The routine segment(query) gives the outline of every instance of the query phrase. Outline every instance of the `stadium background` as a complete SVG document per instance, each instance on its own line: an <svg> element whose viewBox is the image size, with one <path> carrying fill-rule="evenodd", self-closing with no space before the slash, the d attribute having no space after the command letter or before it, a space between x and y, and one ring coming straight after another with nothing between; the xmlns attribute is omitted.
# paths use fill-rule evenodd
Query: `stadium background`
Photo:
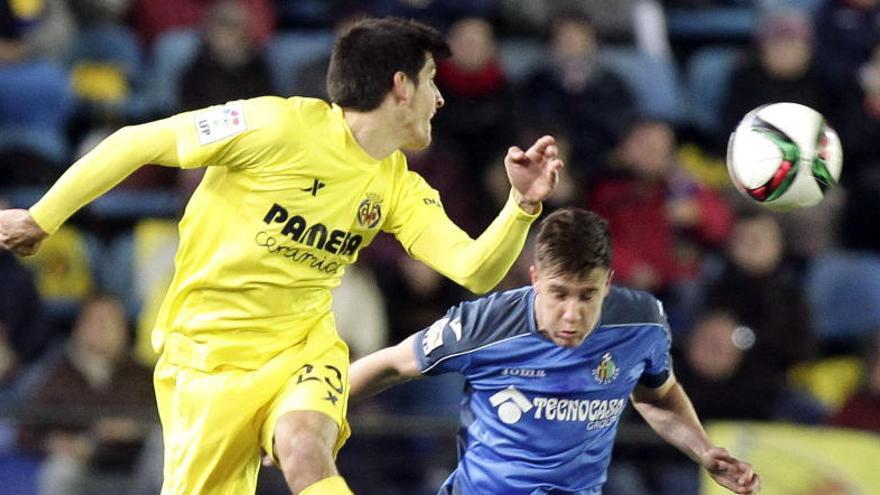
<svg viewBox="0 0 880 495"><path fill-rule="evenodd" d="M501 159L509 144L525 145L541 132L557 135L567 161L566 175L547 211L565 204L592 207L611 220L618 283L655 291L669 308L678 374L717 441L755 463L770 494L880 494L876 461L880 456L880 257L880 232L874 223L880 202L880 3L875 0L386 0L362 1L276 0L2 0L0 8L0 199L9 206L28 207L73 160L118 127L238 98L267 94L323 96L323 76L334 32L359 15L399 15L427 21L448 34L455 56L439 66L438 83L447 104L436 116L432 148L410 156L410 164L440 190L449 215L474 235L487 225L507 194ZM162 460L149 383L150 354L147 333L172 268L177 218L200 173L148 166L81 212L31 260L0 255L0 494L156 492ZM805 103L822 111L844 140L843 183L820 206L784 215L758 210L732 192L722 162L726 137L739 117L756 105L784 100ZM459 381L450 377L407 385L351 409L354 436L340 456L340 467L358 493L431 494L453 467ZM432 322L457 300L474 297L406 256L390 238L376 241L335 294L339 328L358 356L397 341ZM606 494L697 494L698 472L630 413L622 423ZM527 284L528 248L501 287ZM285 493L277 470L263 475L260 494Z"/></svg>

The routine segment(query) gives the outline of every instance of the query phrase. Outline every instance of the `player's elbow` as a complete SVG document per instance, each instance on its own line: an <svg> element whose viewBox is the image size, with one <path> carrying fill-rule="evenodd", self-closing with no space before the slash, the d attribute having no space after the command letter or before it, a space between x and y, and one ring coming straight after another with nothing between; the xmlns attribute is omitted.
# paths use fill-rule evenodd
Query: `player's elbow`
<svg viewBox="0 0 880 495"><path fill-rule="evenodd" d="M406 381L421 376L418 362L415 356L413 348L415 337L411 335L409 338L388 349L390 358L389 361L393 372L397 380Z"/></svg>
<svg viewBox="0 0 880 495"><path fill-rule="evenodd" d="M491 290L500 282L500 278L492 275L485 270L481 270L479 266L466 272L462 270L457 273L450 274L449 278L473 293L479 295L485 294Z"/></svg>
<svg viewBox="0 0 880 495"><path fill-rule="evenodd" d="M496 280L478 276L472 276L461 281L460 284L461 285L473 293L478 295L482 295L487 293L495 287L501 280Z"/></svg>

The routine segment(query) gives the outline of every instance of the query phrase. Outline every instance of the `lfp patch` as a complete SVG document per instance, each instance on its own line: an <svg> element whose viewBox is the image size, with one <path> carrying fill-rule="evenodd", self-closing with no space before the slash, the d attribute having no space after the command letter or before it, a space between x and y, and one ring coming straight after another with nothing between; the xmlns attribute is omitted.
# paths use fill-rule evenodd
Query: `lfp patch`
<svg viewBox="0 0 880 495"><path fill-rule="evenodd" d="M222 106L212 107L204 112L196 115L195 120L198 135L199 145L205 145L236 135L248 129L244 117L243 106L241 102L232 102Z"/></svg>

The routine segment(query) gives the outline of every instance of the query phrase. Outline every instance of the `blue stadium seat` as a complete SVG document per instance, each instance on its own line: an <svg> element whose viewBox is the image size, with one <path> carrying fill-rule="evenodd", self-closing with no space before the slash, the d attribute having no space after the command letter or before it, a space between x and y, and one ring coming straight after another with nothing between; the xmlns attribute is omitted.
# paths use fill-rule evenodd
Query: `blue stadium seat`
<svg viewBox="0 0 880 495"><path fill-rule="evenodd" d="M674 39L705 40L723 40L739 42L744 42L750 39L757 24L760 11L752 6L717 8L694 10L696 9L668 9L667 14L667 24L670 37Z"/></svg>
<svg viewBox="0 0 880 495"><path fill-rule="evenodd" d="M0 455L0 480L2 480L2 493L21 495L37 495L37 479L40 462L38 458L31 456L8 454L10 455Z"/></svg>
<svg viewBox="0 0 880 495"><path fill-rule="evenodd" d="M159 189L148 189L144 190L113 190L103 195L92 202L86 207L91 214L99 218L115 220L126 219L136 219L142 217L149 217L172 218L178 215L181 209L183 198L173 190ZM0 190L0 194L9 202L12 207L21 208L31 207L46 191L46 187L12 187Z"/></svg>
<svg viewBox="0 0 880 495"><path fill-rule="evenodd" d="M72 66L83 61L93 61L110 63L118 67L131 80L135 80L140 76L143 62L143 55L138 41L134 33L125 26L105 24L85 27L80 29L67 56L68 60L68 65Z"/></svg>
<svg viewBox="0 0 880 495"><path fill-rule="evenodd" d="M686 79L689 98L689 116L691 121L697 128L710 133L714 133L718 131L721 125L720 120L721 107L729 89L730 78L736 63L742 52L741 49L724 46L710 46L701 49L694 53L690 58L687 65Z"/></svg>
<svg viewBox="0 0 880 495"><path fill-rule="evenodd" d="M104 108L123 108L131 97L140 81L143 68L143 54L139 43L135 35L129 28L120 25L100 24L83 26L78 33L67 55L67 64L74 93L83 109L88 109L92 105L97 104Z"/></svg>
<svg viewBox="0 0 880 495"><path fill-rule="evenodd" d="M0 197L2 197L8 202L10 207L15 208L28 208L38 201L46 191L47 187L9 187L0 189Z"/></svg>
<svg viewBox="0 0 880 495"><path fill-rule="evenodd" d="M788 9L794 9L803 11L810 15L814 14L825 2L825 0L764 0L765 8Z"/></svg>
<svg viewBox="0 0 880 495"><path fill-rule="evenodd" d="M291 95L296 94L295 82L297 71L308 64L329 56L332 50L334 35L331 31L288 31L277 34L270 42L266 50L266 55L272 75L276 93L280 95Z"/></svg>
<svg viewBox="0 0 880 495"><path fill-rule="evenodd" d="M819 335L823 340L858 341L863 337L880 331L880 257L872 253L839 251L826 253L814 259L806 277L806 293Z"/></svg>
<svg viewBox="0 0 880 495"><path fill-rule="evenodd" d="M550 56L549 50L546 45L538 39L528 38L506 38L498 40L498 53L500 61L509 80L514 83L523 82L531 73L540 68L545 59Z"/></svg>
<svg viewBox="0 0 880 495"><path fill-rule="evenodd" d="M123 190L111 191L92 202L88 207L91 214L101 218L110 219L134 219L142 217L156 217L169 218L174 217L180 212L183 200L176 191L164 189L150 189L148 190Z"/></svg>
<svg viewBox="0 0 880 495"><path fill-rule="evenodd" d="M0 65L0 149L20 147L33 151L56 163L62 163L66 161L68 145L65 135L65 127L73 109L73 96L66 71L59 65L44 61L37 61L16 64Z"/></svg>
<svg viewBox="0 0 880 495"><path fill-rule="evenodd" d="M673 60L662 57L653 57L632 48L603 48L599 54L602 63L617 74L626 82L636 99L637 106L641 114L654 118L658 118L672 122L679 122L686 115L678 70Z"/></svg>

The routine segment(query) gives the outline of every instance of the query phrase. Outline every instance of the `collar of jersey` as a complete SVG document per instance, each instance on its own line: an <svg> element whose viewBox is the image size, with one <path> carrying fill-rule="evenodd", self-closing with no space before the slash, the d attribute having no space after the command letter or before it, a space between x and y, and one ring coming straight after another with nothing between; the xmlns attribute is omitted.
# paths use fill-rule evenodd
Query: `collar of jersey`
<svg viewBox="0 0 880 495"><path fill-rule="evenodd" d="M550 340L540 332L537 326L536 315L535 310L536 292L533 287L529 286L526 297L528 326L529 331L534 335L540 338Z"/></svg>

